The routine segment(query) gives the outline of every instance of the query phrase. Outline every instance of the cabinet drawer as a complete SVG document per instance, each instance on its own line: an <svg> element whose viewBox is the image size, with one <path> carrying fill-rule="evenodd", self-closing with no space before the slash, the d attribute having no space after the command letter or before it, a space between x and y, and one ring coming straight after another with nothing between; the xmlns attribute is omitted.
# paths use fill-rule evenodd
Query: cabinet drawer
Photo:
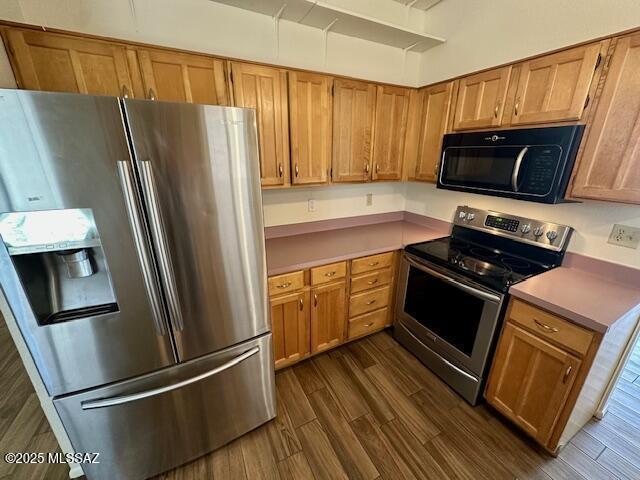
<svg viewBox="0 0 640 480"><path fill-rule="evenodd" d="M303 270L290 273L269 277L268 281L269 295L272 296L291 292L300 289L304 287L304 279Z"/></svg>
<svg viewBox="0 0 640 480"><path fill-rule="evenodd" d="M546 312L526 303L517 300L513 300L509 312L509 319L513 322L523 326L535 332L540 336L583 355L586 353L593 339L593 332L580 327L550 313Z"/></svg>
<svg viewBox="0 0 640 480"><path fill-rule="evenodd" d="M313 268L311 270L311 284L316 285L330 282L342 278L346 276L346 262L340 262L336 263Z"/></svg>
<svg viewBox="0 0 640 480"><path fill-rule="evenodd" d="M352 276L353 275L387 267L391 265L393 260L393 252L382 253L384 254L373 255L352 260L351 269Z"/></svg>
<svg viewBox="0 0 640 480"><path fill-rule="evenodd" d="M387 306L389 298L389 286L357 294L350 297L349 308L349 317L354 317Z"/></svg>
<svg viewBox="0 0 640 480"><path fill-rule="evenodd" d="M385 308L365 314L361 316L351 319L348 326L348 339L350 340L373 332L382 329L386 324L388 316L388 310L385 306Z"/></svg>
<svg viewBox="0 0 640 480"><path fill-rule="evenodd" d="M391 268L386 268L386 269L375 271L351 278L350 288L351 294L375 288L389 284L391 280Z"/></svg>

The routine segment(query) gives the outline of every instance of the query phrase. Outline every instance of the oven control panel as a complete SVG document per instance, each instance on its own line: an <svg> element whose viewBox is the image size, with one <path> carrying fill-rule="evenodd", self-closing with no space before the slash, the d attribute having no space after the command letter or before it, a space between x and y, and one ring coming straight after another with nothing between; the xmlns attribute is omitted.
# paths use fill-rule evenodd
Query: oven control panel
<svg viewBox="0 0 640 480"><path fill-rule="evenodd" d="M459 206L454 217L454 225L478 230L512 239L518 241L557 251L565 250L569 241L572 230L569 226L536 220L518 216L464 206Z"/></svg>
<svg viewBox="0 0 640 480"><path fill-rule="evenodd" d="M518 229L520 223L519 220L499 216L491 215L487 215L485 221L485 226L487 226L504 230L511 232L516 232Z"/></svg>

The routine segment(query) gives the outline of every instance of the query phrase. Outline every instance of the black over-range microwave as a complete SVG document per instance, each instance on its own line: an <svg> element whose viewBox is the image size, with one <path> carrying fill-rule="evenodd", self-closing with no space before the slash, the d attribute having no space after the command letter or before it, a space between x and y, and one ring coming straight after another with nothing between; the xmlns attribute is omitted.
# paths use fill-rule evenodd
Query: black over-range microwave
<svg viewBox="0 0 640 480"><path fill-rule="evenodd" d="M584 129L583 125L482 132L455 133L444 136L440 169L437 184L438 188L501 196L544 203L555 203L562 202L566 191Z"/></svg>

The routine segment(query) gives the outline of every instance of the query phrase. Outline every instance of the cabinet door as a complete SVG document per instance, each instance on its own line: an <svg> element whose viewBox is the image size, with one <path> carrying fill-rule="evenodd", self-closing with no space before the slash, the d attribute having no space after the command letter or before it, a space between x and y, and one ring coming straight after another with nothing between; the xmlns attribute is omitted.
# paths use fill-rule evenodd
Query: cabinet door
<svg viewBox="0 0 640 480"><path fill-rule="evenodd" d="M73 37L45 32L16 29L6 29L5 34L17 79L22 89L118 96L126 94L132 96L131 78L128 71L125 47L101 41Z"/></svg>
<svg viewBox="0 0 640 480"><path fill-rule="evenodd" d="M584 110L587 97L595 69L599 59L601 44L597 43L559 52L525 62L521 65L521 69L511 122L513 125L576 120L580 119Z"/></svg>
<svg viewBox="0 0 640 480"><path fill-rule="evenodd" d="M401 179L405 140L409 106L410 90L403 88L383 85L377 87L377 91L373 153L373 180L397 180Z"/></svg>
<svg viewBox="0 0 640 480"><path fill-rule="evenodd" d="M137 50L146 98L167 101L219 105L230 105L225 70L225 64L223 60L205 56L181 53L167 50L145 49Z"/></svg>
<svg viewBox="0 0 640 480"><path fill-rule="evenodd" d="M344 339L346 322L345 294L346 288L346 282L342 281L319 287L313 288L311 292L312 296L311 323L311 349L312 353L320 352L334 347L342 343Z"/></svg>
<svg viewBox="0 0 640 480"><path fill-rule="evenodd" d="M448 82L423 89L422 123L420 132L418 156L415 175L415 179L436 182L437 170L441 156L443 136L446 130L448 121L453 88L453 82Z"/></svg>
<svg viewBox="0 0 640 480"><path fill-rule="evenodd" d="M573 197L640 204L640 33L618 39L610 62L603 89L595 110L587 136L583 141L583 151L577 167L572 192Z"/></svg>
<svg viewBox="0 0 640 480"><path fill-rule="evenodd" d="M361 182L370 180L372 138L375 108L376 89L374 85L362 82L348 80L336 79L334 83L333 114L333 142L332 181L337 182Z"/></svg>
<svg viewBox="0 0 640 480"><path fill-rule="evenodd" d="M300 360L310 352L309 309L309 290L304 291L273 298L270 299L274 357L275 363L275 368L281 368L296 362Z"/></svg>
<svg viewBox="0 0 640 480"><path fill-rule="evenodd" d="M291 71L289 75L289 98L290 132L292 179L293 184L303 184L326 183L328 179L328 172L330 164L331 148L332 98L331 94L332 78L324 75Z"/></svg>
<svg viewBox="0 0 640 480"><path fill-rule="evenodd" d="M574 381L581 362L577 358L534 335L507 322L501 335L488 382L486 394L487 401L542 444L547 444L557 420L561 413Z"/></svg>
<svg viewBox="0 0 640 480"><path fill-rule="evenodd" d="M498 127L502 124L502 118L512 66L505 67L465 77L459 80L459 87L453 129L457 130Z"/></svg>
<svg viewBox="0 0 640 480"><path fill-rule="evenodd" d="M252 108L256 109L256 119L259 138L259 143L261 174L261 181L263 186L278 186L290 183L289 178L288 104L287 97L286 72L275 68L249 64L232 62L232 73L235 106Z"/></svg>

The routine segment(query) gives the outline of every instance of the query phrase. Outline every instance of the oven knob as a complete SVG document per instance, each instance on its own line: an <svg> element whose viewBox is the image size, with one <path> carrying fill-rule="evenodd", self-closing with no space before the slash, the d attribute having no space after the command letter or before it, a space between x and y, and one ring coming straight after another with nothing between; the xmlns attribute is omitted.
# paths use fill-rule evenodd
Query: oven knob
<svg viewBox="0 0 640 480"><path fill-rule="evenodd" d="M467 219L468 221L472 221L475 217L475 214L473 213L468 213L467 215Z"/></svg>
<svg viewBox="0 0 640 480"><path fill-rule="evenodd" d="M540 237L543 233L543 228L541 227L536 227L533 232L534 236L536 237Z"/></svg>
<svg viewBox="0 0 640 480"><path fill-rule="evenodd" d="M550 242L553 242L557 237L557 232L555 231L548 231L546 234L546 236Z"/></svg>
<svg viewBox="0 0 640 480"><path fill-rule="evenodd" d="M524 234L528 234L531 230L531 226L530 224L526 224L521 227L521 232Z"/></svg>
<svg viewBox="0 0 640 480"><path fill-rule="evenodd" d="M459 218L461 219L465 219L467 215L467 213L463 211L460 211L459 214Z"/></svg>

